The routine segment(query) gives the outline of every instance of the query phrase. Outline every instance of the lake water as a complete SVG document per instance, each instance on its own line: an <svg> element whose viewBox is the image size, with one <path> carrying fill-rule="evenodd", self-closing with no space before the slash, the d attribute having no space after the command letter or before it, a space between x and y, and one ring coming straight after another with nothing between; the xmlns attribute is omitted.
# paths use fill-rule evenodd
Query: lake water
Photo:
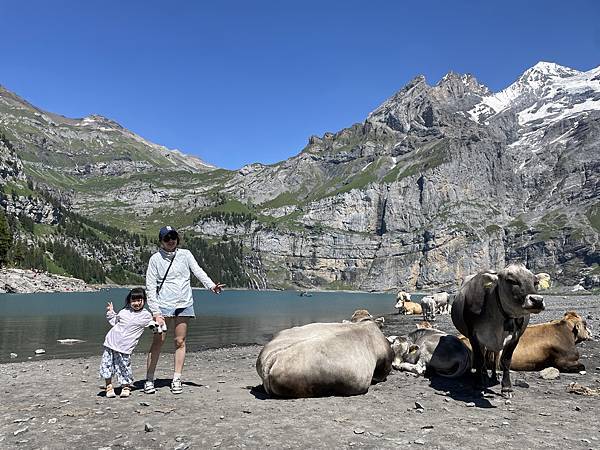
<svg viewBox="0 0 600 450"><path fill-rule="evenodd" d="M244 291L232 290L216 295L204 290L194 290L194 305L197 318L190 323L187 340L188 352L234 344L266 343L274 333L287 328L314 322L336 322L349 318L356 309L366 308L375 316L394 312L395 295L389 294L331 292L321 293L311 293L310 297L301 296L296 291ZM104 316L106 301L112 301L117 311L122 308L128 289L110 289L91 293L0 294L0 362L50 358L71 358L101 354L103 339L110 327ZM150 345L152 333L146 330L135 353L146 352ZM69 345L58 344L57 339L80 339L86 342ZM168 339L163 348L167 351L173 352L172 340ZM45 355L37 356L33 353L40 348L46 349ZM11 351L19 356L14 359L9 358Z"/></svg>

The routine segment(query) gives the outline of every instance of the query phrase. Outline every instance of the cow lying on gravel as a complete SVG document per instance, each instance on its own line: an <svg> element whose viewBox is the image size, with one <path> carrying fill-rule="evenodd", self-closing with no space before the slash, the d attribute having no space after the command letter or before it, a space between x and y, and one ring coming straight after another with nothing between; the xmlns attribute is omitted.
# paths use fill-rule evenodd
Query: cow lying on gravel
<svg viewBox="0 0 600 450"><path fill-rule="evenodd" d="M397 296L397 302L395 307L398 311L398 314L411 315L418 315L423 313L422 309L421 304L417 303L411 301L411 295L406 292L399 292Z"/></svg>
<svg viewBox="0 0 600 450"><path fill-rule="evenodd" d="M358 322L334 323L314 323L281 331L261 350L256 363L256 369L263 382L264 389L269 395L292 398L334 395L356 395L366 393L373 382L384 381L391 370L393 352L389 343L373 319L362 315Z"/></svg>
<svg viewBox="0 0 600 450"><path fill-rule="evenodd" d="M471 368L471 359L470 352L457 337L431 327L428 322L424 322L425 326L417 325L418 329L405 336L392 336L387 339L391 341L394 354L393 368L398 370L407 371L421 375L426 372L435 373L442 376L452 378L461 376Z"/></svg>
<svg viewBox="0 0 600 450"><path fill-rule="evenodd" d="M517 371L537 371L549 367L554 367L563 372L577 372L585 370L585 366L579 362L579 353L576 348L576 344L583 341L592 339L590 331L585 320L575 312L569 310L562 319L540 324L532 325L527 327L514 352L510 369ZM488 364L498 368L498 354L488 353Z"/></svg>
<svg viewBox="0 0 600 450"><path fill-rule="evenodd" d="M500 367L503 373L502 380L502 394L507 397L512 397L512 387L510 377L510 370L513 353L528 324L531 313L538 313L545 309L543 297L537 294L538 286L547 287L550 277L546 274L535 275L522 265L511 265L498 272L484 271L468 279L461 287L452 305L451 314L452 320L458 331L469 338L473 355L473 365L480 384L484 386L489 383L485 355L486 351L501 352Z"/></svg>

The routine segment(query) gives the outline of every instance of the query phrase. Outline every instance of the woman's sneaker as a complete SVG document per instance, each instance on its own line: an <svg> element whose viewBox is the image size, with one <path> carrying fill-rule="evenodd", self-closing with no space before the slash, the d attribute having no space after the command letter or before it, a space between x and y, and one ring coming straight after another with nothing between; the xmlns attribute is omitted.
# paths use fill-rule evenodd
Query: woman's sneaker
<svg viewBox="0 0 600 450"><path fill-rule="evenodd" d="M156 392L153 381L146 380L144 384L144 393L149 394L153 394Z"/></svg>
<svg viewBox="0 0 600 450"><path fill-rule="evenodd" d="M182 382L180 379L176 379L172 381L171 386L171 392L174 394L181 394L183 389L182 388Z"/></svg>

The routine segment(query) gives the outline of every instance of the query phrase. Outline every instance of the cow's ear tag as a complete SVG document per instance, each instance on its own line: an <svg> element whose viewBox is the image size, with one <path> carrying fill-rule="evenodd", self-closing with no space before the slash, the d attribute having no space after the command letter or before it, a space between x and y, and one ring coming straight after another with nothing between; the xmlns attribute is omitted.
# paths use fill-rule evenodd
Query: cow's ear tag
<svg viewBox="0 0 600 450"><path fill-rule="evenodd" d="M409 353L415 353L418 349L419 347L416 345L412 345L409 349Z"/></svg>

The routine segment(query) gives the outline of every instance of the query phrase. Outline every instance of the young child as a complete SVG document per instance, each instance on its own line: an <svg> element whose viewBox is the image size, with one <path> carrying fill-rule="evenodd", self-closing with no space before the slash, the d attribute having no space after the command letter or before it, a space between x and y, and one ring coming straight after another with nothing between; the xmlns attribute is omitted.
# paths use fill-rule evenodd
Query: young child
<svg viewBox="0 0 600 450"><path fill-rule="evenodd" d="M112 327L107 334L104 343L104 350L100 367L100 376L104 378L106 383L106 397L112 398L116 396L112 383L112 377L116 375L122 387L120 397L129 397L133 380L130 357L139 340L146 326L154 322L151 313L144 308L146 301L146 291L141 288L133 288L127 296L125 307L117 315L114 311L112 302L108 302L106 309L106 317Z"/></svg>

